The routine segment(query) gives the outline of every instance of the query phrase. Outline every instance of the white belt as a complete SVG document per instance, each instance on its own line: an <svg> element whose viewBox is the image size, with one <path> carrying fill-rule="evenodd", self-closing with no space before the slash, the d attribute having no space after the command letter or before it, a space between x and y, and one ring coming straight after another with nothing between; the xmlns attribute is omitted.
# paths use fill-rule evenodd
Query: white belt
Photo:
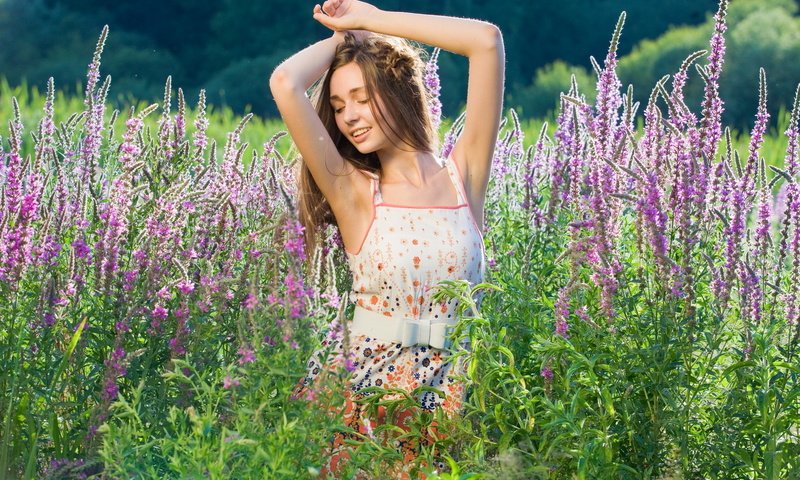
<svg viewBox="0 0 800 480"><path fill-rule="evenodd" d="M435 323L425 320L391 317L356 306L353 320L350 324L350 335L365 335L393 343L399 343L404 347L417 345L443 349L449 348L451 342L448 337L454 328L454 324L439 321Z"/></svg>

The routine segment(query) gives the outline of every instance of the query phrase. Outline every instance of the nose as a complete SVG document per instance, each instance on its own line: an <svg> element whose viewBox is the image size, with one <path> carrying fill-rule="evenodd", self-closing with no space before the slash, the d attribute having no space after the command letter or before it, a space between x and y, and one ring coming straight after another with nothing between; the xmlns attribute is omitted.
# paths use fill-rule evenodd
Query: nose
<svg viewBox="0 0 800 480"><path fill-rule="evenodd" d="M344 106L344 118L347 123L352 123L356 122L359 118L359 114L357 106L353 103L349 102Z"/></svg>

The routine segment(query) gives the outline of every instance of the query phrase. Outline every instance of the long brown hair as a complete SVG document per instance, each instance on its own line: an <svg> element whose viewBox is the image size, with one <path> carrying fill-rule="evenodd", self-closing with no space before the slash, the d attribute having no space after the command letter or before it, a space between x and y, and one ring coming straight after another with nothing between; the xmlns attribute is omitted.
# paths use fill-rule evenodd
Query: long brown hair
<svg viewBox="0 0 800 480"><path fill-rule="evenodd" d="M361 154L338 129L330 101L330 84L332 75L335 70L352 62L359 66L363 74L367 96L370 100L370 107L376 118L392 119L379 123L380 128L388 128L387 137L393 141L406 144L417 151L432 152L435 147L435 137L428 107L428 93L423 84L424 65L419 50L403 39L374 34L359 40L349 32L342 43L338 45L332 64L323 79L317 85L312 95L317 113L341 156L357 168L380 175L381 165L376 153ZM328 223L336 223L328 202L324 197L305 163L301 161L299 180L299 217L305 231L307 257L312 259L317 243L318 232Z"/></svg>

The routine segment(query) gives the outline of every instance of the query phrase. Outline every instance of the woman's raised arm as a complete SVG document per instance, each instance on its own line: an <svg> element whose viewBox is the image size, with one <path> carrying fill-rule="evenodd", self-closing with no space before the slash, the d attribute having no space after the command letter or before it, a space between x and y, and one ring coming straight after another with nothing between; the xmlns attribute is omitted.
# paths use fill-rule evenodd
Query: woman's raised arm
<svg viewBox="0 0 800 480"><path fill-rule="evenodd" d="M270 78L269 85L280 113L293 140L321 191L336 212L340 206L352 206L354 199L351 183L360 179L358 175L343 175L352 169L338 152L329 134L320 119L306 92L324 73L330 65L337 46L344 38L344 34L336 32L333 36L311 45L287 59L274 70Z"/></svg>
<svg viewBox="0 0 800 480"><path fill-rule="evenodd" d="M505 57L502 35L496 26L483 21L453 17L385 11L364 2L349 0L328 0L323 6L325 12L315 10L314 18L335 31L362 30L402 37L466 56L469 60L469 76L464 130L453 150L453 157L460 166L472 207L477 214L482 212L487 184L502 111Z"/></svg>

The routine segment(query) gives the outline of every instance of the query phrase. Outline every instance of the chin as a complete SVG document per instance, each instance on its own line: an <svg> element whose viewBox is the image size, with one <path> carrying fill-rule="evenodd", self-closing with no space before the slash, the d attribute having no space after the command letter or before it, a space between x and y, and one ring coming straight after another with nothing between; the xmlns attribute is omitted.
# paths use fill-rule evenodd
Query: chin
<svg viewBox="0 0 800 480"><path fill-rule="evenodd" d="M377 150L376 149L367 145L352 143L352 144L356 149L360 153L365 155L373 153Z"/></svg>

